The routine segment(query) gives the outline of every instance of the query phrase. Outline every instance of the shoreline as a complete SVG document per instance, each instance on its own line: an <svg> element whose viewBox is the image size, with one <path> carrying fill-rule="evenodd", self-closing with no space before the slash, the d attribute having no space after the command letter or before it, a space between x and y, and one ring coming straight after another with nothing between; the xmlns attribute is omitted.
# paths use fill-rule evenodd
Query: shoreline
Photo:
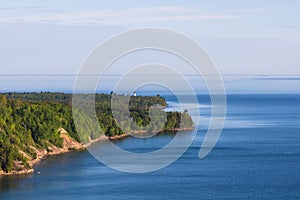
<svg viewBox="0 0 300 200"><path fill-rule="evenodd" d="M70 152L82 151L85 150L92 145L100 141L107 140L118 140L131 136L135 134L144 134L148 132L144 130L138 131L137 131L109 137L104 135L100 136L100 137L93 140L91 140L86 144L80 143L75 141L68 135L66 136L67 132L63 129L60 129L62 136L65 140L64 139L64 143L73 142L73 145L70 146L66 145L62 148L59 148L55 146L50 143L49 148L49 149L54 150L49 152L45 149L40 150L33 147L32 148L36 150L37 154L37 158L29 161L28 162L31 168L29 169L23 169L19 171L13 170L9 172L0 171L0 178L1 176L5 176L24 175L33 174L35 170L34 169L33 167L49 156L62 154ZM164 131L159 131L158 133L170 132L181 131L189 131L194 129L194 127L190 127L192 128L185 128L179 129L181 128L162 130ZM68 140L70 141L65 141Z"/></svg>
<svg viewBox="0 0 300 200"><path fill-rule="evenodd" d="M109 137L107 138L110 140L116 140L121 139L131 136L135 137L133 136L135 135L144 134L150 131L140 130L142 131L138 131L127 133L125 133L120 135ZM190 128L181 128L183 129L178 128L172 129L167 129L162 131L156 132L159 133L171 132L180 131L189 131L194 130L194 127ZM157 131L151 131L151 133L155 132Z"/></svg>

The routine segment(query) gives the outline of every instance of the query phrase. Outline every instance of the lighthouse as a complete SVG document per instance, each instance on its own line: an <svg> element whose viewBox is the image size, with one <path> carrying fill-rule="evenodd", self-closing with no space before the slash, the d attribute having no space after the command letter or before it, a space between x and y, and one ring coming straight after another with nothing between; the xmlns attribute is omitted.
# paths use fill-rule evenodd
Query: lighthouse
<svg viewBox="0 0 300 200"><path fill-rule="evenodd" d="M136 96L136 91L134 91L133 96Z"/></svg>

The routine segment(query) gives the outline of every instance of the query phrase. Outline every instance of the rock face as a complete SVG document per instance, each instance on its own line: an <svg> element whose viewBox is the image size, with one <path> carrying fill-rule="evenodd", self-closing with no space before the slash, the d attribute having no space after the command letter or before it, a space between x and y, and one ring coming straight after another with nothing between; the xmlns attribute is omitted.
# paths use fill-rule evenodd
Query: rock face
<svg viewBox="0 0 300 200"><path fill-rule="evenodd" d="M37 158L32 160L30 165L31 167L42 159L46 156L51 155L55 155L65 153L73 150L77 150L84 149L85 147L85 145L81 143L77 142L77 141L70 137L66 130L62 128L59 129L60 135L60 137L63 138L63 147L61 148L57 147L49 142L48 144L48 148L47 150L43 149L42 150L38 149L34 149L37 154Z"/></svg>
<svg viewBox="0 0 300 200"><path fill-rule="evenodd" d="M76 141L72 138L69 135L65 129L61 128L59 129L60 135L60 137L63 138L63 147L61 148L57 147L50 143L49 142L49 147L50 151L49 154L58 154L69 151L70 150L76 150L84 148L84 146L83 144Z"/></svg>
<svg viewBox="0 0 300 200"><path fill-rule="evenodd" d="M83 144L76 141L72 138L69 135L65 129L61 128L59 129L60 135L60 137L63 138L63 147L61 148L57 147L51 143L49 141L48 144L48 149L37 149L37 148L33 146L29 147L32 148L36 154L36 158L33 158L24 152L20 150L19 151L26 159L27 157L28 163L30 168L29 169L24 166L20 161L15 161L14 163L15 169L19 169L7 173L0 170L0 175L8 175L25 174L29 174L34 172L33 166L39 162L45 157L49 155L55 155L65 153L74 150L78 150L83 149L87 146Z"/></svg>

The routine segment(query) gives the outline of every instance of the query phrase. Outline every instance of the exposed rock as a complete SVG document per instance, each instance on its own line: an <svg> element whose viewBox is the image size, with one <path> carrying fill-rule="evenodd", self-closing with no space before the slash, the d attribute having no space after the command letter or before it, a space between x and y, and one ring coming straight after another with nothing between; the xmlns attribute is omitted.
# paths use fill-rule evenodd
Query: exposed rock
<svg viewBox="0 0 300 200"><path fill-rule="evenodd" d="M48 149L39 149L33 146L29 147L32 148L36 154L37 155L35 159L31 156L19 149L19 153L23 155L28 161L29 167L30 165L31 169L26 169L26 167L24 166L22 161L14 161L14 168L15 170L10 171L12 172L7 172L7 173L1 170L0 171L0 175L8 175L25 174L29 174L34 172L34 168L33 170L32 167L39 162L45 157L49 155L55 155L65 153L74 150L78 150L83 149L87 146L83 144L78 142L69 136L69 135L65 129L61 128L59 130L61 134L60 137L63 138L63 147L61 148L57 147L51 143L47 141L48 147Z"/></svg>

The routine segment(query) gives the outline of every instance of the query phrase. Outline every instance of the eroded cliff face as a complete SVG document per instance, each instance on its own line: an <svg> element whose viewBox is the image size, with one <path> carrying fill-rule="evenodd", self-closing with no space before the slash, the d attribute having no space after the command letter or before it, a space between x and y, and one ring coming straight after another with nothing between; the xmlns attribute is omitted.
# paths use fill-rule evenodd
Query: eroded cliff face
<svg viewBox="0 0 300 200"><path fill-rule="evenodd" d="M33 146L29 147L36 153L36 157L34 158L23 151L19 149L19 153L23 155L27 160L27 165L25 164L21 161L15 160L14 163L14 168L15 169L10 172L5 172L0 170L0 175L4 175L25 174L29 174L34 172L33 166L39 162L45 157L51 155L55 155L65 153L74 150L79 150L83 149L87 146L83 144L82 144L70 137L66 130L62 128L59 129L60 135L60 136L63 140L63 144L62 148L56 146L49 142L47 142L48 144L48 148L46 149L39 149Z"/></svg>

